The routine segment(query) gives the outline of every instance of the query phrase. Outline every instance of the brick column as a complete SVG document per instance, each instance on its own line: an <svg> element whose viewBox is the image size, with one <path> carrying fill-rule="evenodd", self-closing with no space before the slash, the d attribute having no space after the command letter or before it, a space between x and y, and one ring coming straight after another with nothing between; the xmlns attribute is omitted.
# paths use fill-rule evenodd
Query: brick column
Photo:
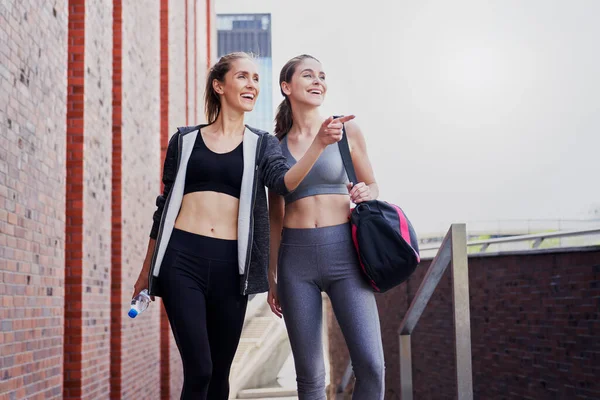
<svg viewBox="0 0 600 400"><path fill-rule="evenodd" d="M65 331L64 354L64 378L63 395L65 399L77 399L82 397L81 383L82 351L82 295L83 223L83 167L84 131L85 31L85 0L69 0L68 33L68 70L67 93L67 144L66 167L68 172L66 178L65 275Z"/></svg>
<svg viewBox="0 0 600 400"><path fill-rule="evenodd" d="M197 54L198 51L197 38L198 33L197 28L198 24L197 9L197 5L198 1L196 0L194 3L193 10L194 32L194 50L193 54L194 60L194 83L193 87L194 93L194 101L193 124L197 124L198 112L198 72L197 63L198 59Z"/></svg>
<svg viewBox="0 0 600 400"><path fill-rule="evenodd" d="M108 398L110 389L110 329L111 187L112 63L112 3L107 4L102 0L69 0L69 60L67 126L67 159L65 280L66 286L65 304L64 397L68 399Z"/></svg>
<svg viewBox="0 0 600 400"><path fill-rule="evenodd" d="M161 0L160 7L160 149L161 161L165 158L168 145L169 135L169 14L168 10L169 6L169 0ZM169 322L164 307L161 307L160 324L160 375L161 379L160 388L160 396L162 400L170 400L170 381L171 377L170 368L170 336L171 334ZM162 165L161 167L161 178L162 176Z"/></svg>
<svg viewBox="0 0 600 400"><path fill-rule="evenodd" d="M184 41L185 49L185 121L186 125L189 125L189 70L188 66L189 60L188 53L189 55L189 43L188 39L189 35L189 26L188 19L189 21L188 6L188 0L184 0L185 5L185 9L184 13L185 15L185 43Z"/></svg>
<svg viewBox="0 0 600 400"><path fill-rule="evenodd" d="M121 186L122 182L122 0L113 0L113 82L112 93L113 97L112 104L113 109L112 140L112 190L111 269L111 336L110 345L111 365L110 398L116 400L121 398L122 388L122 336L123 332L122 323L122 293L123 289L122 280L122 194Z"/></svg>

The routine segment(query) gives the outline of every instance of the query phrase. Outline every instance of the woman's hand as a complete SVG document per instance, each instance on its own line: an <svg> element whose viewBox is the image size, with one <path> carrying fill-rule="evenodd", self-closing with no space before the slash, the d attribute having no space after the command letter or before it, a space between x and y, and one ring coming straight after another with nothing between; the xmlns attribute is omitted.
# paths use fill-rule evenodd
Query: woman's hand
<svg viewBox="0 0 600 400"><path fill-rule="evenodd" d="M349 194L350 194L351 200L354 204L358 204L365 201L373 200L374 198L372 195L370 187L363 182L354 185L351 181L347 186Z"/></svg>
<svg viewBox="0 0 600 400"><path fill-rule="evenodd" d="M141 291L145 289L149 289L149 281L148 272L144 269L142 269L134 286L134 291L132 297L132 298L139 294ZM150 296L151 300L153 301L155 300L154 296Z"/></svg>
<svg viewBox="0 0 600 400"><path fill-rule="evenodd" d="M277 290L277 283L269 279L269 289L267 301L272 311L277 317L282 318L282 309L278 299Z"/></svg>
<svg viewBox="0 0 600 400"><path fill-rule="evenodd" d="M332 115L324 121L321 126L315 140L317 140L325 147L331 144L333 144L341 140L343 133L343 124L355 118L355 115L350 115L341 117L334 119Z"/></svg>

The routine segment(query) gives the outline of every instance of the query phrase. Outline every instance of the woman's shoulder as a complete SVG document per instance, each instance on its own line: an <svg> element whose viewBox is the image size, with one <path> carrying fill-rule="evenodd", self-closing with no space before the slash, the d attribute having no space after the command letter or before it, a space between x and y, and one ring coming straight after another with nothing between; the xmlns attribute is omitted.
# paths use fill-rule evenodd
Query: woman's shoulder
<svg viewBox="0 0 600 400"><path fill-rule="evenodd" d="M245 126L253 133L263 138L264 146L268 152L270 148L280 148L280 140L274 135L266 131L260 129L254 128L248 125Z"/></svg>
<svg viewBox="0 0 600 400"><path fill-rule="evenodd" d="M253 127L246 124L247 125L245 125L247 129L256 134L261 136L264 135L272 136L269 132L256 128Z"/></svg>
<svg viewBox="0 0 600 400"><path fill-rule="evenodd" d="M364 135L359 125L353 120L352 120L345 123L344 126L348 139L351 143L358 142L360 143L365 141Z"/></svg>

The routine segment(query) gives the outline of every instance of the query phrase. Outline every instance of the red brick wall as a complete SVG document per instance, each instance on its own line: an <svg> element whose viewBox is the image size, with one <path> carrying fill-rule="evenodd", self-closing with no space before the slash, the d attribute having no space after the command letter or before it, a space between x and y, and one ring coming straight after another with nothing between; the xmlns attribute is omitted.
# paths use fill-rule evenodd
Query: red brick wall
<svg viewBox="0 0 600 400"><path fill-rule="evenodd" d="M205 8L206 4L172 0L127 2L90 0L55 1L43 6L29 0L4 0L0 6L0 87L3 93L0 104L0 254L0 399L75 398L179 398L182 381L181 361L159 300L136 321L125 317L131 292L145 255L156 195L161 190L160 175L166 144L175 127L186 123L186 101L190 123L203 108L196 103L195 32L205 32L203 25L196 26L195 10ZM187 3L189 21L186 35L183 17ZM189 60L179 62L187 47Z"/></svg>
<svg viewBox="0 0 600 400"><path fill-rule="evenodd" d="M112 3L101 0L86 0L85 9L85 32L84 149L83 159L84 163L83 208L83 238L82 315L82 356L81 374L82 398L108 398L110 388L110 359L111 267L112 141L112 72L113 26Z"/></svg>
<svg viewBox="0 0 600 400"><path fill-rule="evenodd" d="M600 385L597 378L600 373L600 343L596 340L600 327L600 248L589 251L479 257L471 257L469 263L474 397L479 399L600 399ZM456 390L454 348L454 331L452 319L450 275L447 270L412 336L414 396L420 399L454 399ZM409 281L386 294L377 296L386 361L386 399L399 399L398 327L419 286L430 261L424 262ZM332 355L332 383L338 384L347 360L339 349L344 350L337 324L330 328L330 351Z"/></svg>
<svg viewBox="0 0 600 400"><path fill-rule="evenodd" d="M189 117L187 108L189 104L188 93L189 86L186 79L188 66L187 49L190 24L186 23L187 19L186 10L188 0L167 0L169 9L168 30L168 54L169 60L179 60L168 64L168 80L169 84L168 97L168 131L162 133L167 136L166 141L175 131L176 127L186 125ZM167 331L169 339L169 368L170 372L169 381L169 398L178 400L183 383L182 367L180 355L170 329Z"/></svg>
<svg viewBox="0 0 600 400"><path fill-rule="evenodd" d="M122 287L119 301L121 320L122 372L122 394L114 398L151 398L160 392L160 336L159 328L160 302L153 303L148 311L133 320L126 316L134 285L146 254L149 233L152 221L151 216L155 209L154 200L160 188L160 88L160 4L153 0L145 0L133 2L123 2L123 21L122 46L124 56L122 66L122 189L121 193L122 215L120 220L122 240L121 246L122 254L121 262L122 270L119 277ZM145 27L144 31L138 28L141 20Z"/></svg>
<svg viewBox="0 0 600 400"><path fill-rule="evenodd" d="M67 2L61 0L41 3L31 0L4 0L0 5L0 173L0 398L59 399L62 393L64 264L65 216L65 158L67 74Z"/></svg>

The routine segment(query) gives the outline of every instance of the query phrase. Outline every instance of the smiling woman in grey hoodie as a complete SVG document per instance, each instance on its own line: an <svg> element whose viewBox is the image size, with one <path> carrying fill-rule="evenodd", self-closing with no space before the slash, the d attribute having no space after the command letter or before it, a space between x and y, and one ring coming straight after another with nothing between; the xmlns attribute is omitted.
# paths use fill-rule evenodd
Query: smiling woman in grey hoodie
<svg viewBox="0 0 600 400"><path fill-rule="evenodd" d="M163 170L164 191L158 198L147 254L134 289L134 295L147 288L152 296L161 296L183 361L184 381L181 399L227 399L229 392L229 371L240 338L248 294L268 291L267 271L269 248L269 226L265 186L283 195L293 191L307 174L325 148L341 139L342 122L330 121L324 124L304 157L291 169L287 163L276 138L268 133L244 125L244 114L253 110L260 88L257 66L247 53L233 53L223 57L211 68L206 84L205 105L208 124L178 129L169 142Z"/></svg>

